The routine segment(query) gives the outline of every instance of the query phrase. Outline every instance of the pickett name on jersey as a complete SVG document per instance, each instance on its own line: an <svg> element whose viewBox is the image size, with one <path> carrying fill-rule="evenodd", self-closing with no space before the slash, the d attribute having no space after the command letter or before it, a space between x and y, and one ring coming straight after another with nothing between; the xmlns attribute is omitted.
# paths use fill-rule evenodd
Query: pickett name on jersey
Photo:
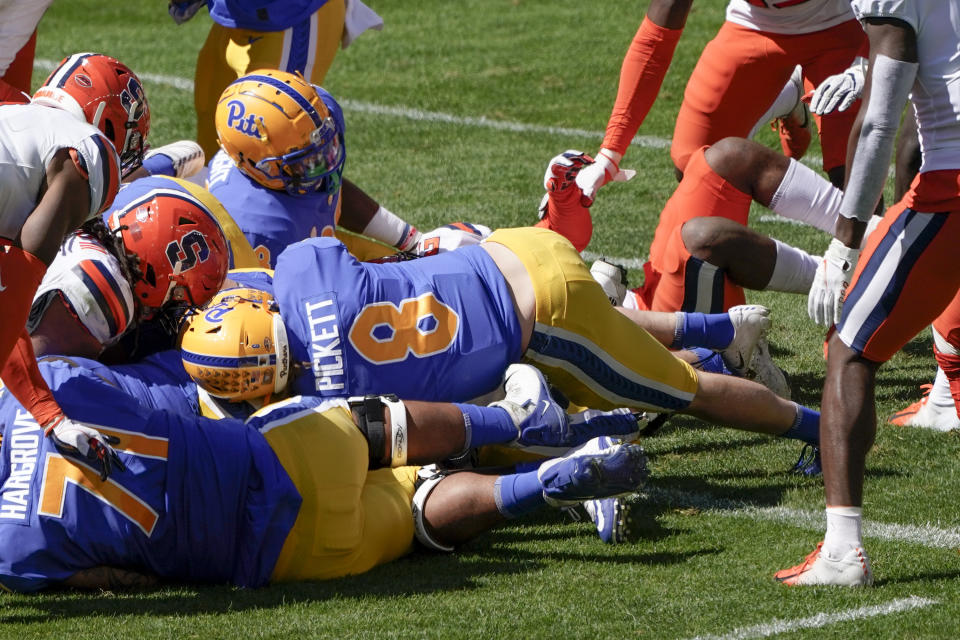
<svg viewBox="0 0 960 640"><path fill-rule="evenodd" d="M8 439L10 472L0 491L0 519L9 519L23 521L27 519L30 502L31 481L35 470L40 442L43 436L42 431L29 412L22 410L18 410L13 426L4 436Z"/></svg>
<svg viewBox="0 0 960 640"><path fill-rule="evenodd" d="M328 294L317 302L305 302L305 316L310 336L310 349L311 367L314 377L316 391L328 391L343 390L345 386L345 375L343 354L338 319L338 309L333 294Z"/></svg>

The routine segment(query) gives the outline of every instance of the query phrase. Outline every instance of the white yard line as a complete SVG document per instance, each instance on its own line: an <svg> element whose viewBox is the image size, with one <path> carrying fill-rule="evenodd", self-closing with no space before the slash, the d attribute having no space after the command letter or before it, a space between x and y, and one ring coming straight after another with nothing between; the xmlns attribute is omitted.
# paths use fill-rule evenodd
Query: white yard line
<svg viewBox="0 0 960 640"><path fill-rule="evenodd" d="M767 637L778 634L820 628L839 623L893 614L940 604L937 600L912 596L908 598L895 600L882 604L851 609L834 613L819 613L809 617L790 620L774 619L769 622L749 627L744 627L719 635L698 636L692 640L742 640Z"/></svg>
<svg viewBox="0 0 960 640"><path fill-rule="evenodd" d="M708 494L692 493L670 488L649 487L643 492L644 498L657 503L694 508L727 517L738 517L777 522L805 529L824 530L826 521L824 512L795 509L784 507L758 507L741 501L718 498ZM889 541L905 542L932 548L960 549L960 528L942 528L932 524L918 526L865 520L862 525L865 537Z"/></svg>

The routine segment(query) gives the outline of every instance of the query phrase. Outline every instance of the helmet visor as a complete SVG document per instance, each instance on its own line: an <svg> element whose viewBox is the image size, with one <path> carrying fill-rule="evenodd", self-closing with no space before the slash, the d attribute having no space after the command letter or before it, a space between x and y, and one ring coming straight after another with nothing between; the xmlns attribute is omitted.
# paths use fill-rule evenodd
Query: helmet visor
<svg viewBox="0 0 960 640"><path fill-rule="evenodd" d="M256 168L261 171L270 179L281 179L287 192L300 194L321 190L327 193L336 193L340 187L344 152L332 118L326 117L320 127L311 132L310 137L311 142L304 148L276 157L265 158L256 164Z"/></svg>

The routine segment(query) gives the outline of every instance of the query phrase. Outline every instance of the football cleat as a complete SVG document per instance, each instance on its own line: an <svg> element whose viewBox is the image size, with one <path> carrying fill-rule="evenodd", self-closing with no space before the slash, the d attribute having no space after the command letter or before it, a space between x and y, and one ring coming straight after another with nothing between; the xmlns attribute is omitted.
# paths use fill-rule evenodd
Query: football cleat
<svg viewBox="0 0 960 640"><path fill-rule="evenodd" d="M641 446L633 444L614 444L611 438L603 436L591 440L563 457L547 460L538 468L538 477L543 488L543 495L548 505L562 506L599 498L609 498L636 492L648 476L647 459Z"/></svg>
<svg viewBox="0 0 960 640"><path fill-rule="evenodd" d="M595 527L601 540L609 544L620 544L626 541L629 531L629 509L624 496L584 501L582 506Z"/></svg>
<svg viewBox="0 0 960 640"><path fill-rule="evenodd" d="M822 552L823 542L820 542L814 551L809 554L801 564L777 572L774 577L783 584L794 586L829 585L854 587L872 585L873 577L869 559L862 547L851 547L841 558L833 559Z"/></svg>
<svg viewBox="0 0 960 640"><path fill-rule="evenodd" d="M740 305L729 308L728 314L735 331L734 337L730 344L720 352L727 367L739 375L744 375L754 356L759 341L764 338L771 324L768 308L760 305Z"/></svg>
<svg viewBox="0 0 960 640"><path fill-rule="evenodd" d="M612 305L617 306L622 305L628 289L627 270L624 266L608 262L601 258L595 261L590 268L590 272L593 277L600 285L608 297Z"/></svg>
<svg viewBox="0 0 960 640"><path fill-rule="evenodd" d="M504 380L505 398L488 406L505 409L517 427L518 436L513 445L525 450L551 456L560 455L600 435L634 436L640 431L639 421L644 419L644 414L635 414L626 408L609 411L588 410L569 416L559 403L551 396L549 388L541 372L534 367L524 364L513 364L505 371Z"/></svg>
<svg viewBox="0 0 960 640"><path fill-rule="evenodd" d="M808 442L804 444L798 459L790 471L795 474L807 476L818 476L822 474L822 465L819 445Z"/></svg>
<svg viewBox="0 0 960 640"><path fill-rule="evenodd" d="M925 392L923 398L895 414L890 418L889 422L898 426L909 426L927 428L945 432L955 430L960 430L960 418L957 413L956 405L952 401L947 405L939 405L931 400L931 392L933 385L925 384L921 387Z"/></svg>
<svg viewBox="0 0 960 640"><path fill-rule="evenodd" d="M798 100L793 110L787 115L777 119L774 123L774 128L778 131L784 156L798 160L804 156L811 143L812 137L810 128L812 119L808 106L801 98L804 93L801 67L797 66L790 80L796 85Z"/></svg>
<svg viewBox="0 0 960 640"><path fill-rule="evenodd" d="M755 381L765 386L779 396L789 400L791 396L791 389L785 373L781 368L774 363L769 352L769 345L766 338L761 338L757 343L754 353L746 372L746 377Z"/></svg>

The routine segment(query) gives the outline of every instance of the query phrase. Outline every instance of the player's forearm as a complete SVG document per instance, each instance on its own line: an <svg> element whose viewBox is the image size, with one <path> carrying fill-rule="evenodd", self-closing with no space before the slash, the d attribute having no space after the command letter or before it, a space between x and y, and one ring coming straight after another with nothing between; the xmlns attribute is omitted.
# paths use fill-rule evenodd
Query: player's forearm
<svg viewBox="0 0 960 640"><path fill-rule="evenodd" d="M24 327L0 372L0 376L6 387L23 407L28 410L40 426L47 425L62 413L49 388L40 373L29 336Z"/></svg>
<svg viewBox="0 0 960 640"><path fill-rule="evenodd" d="M871 216L881 195L886 179L899 123L899 116L907 99L916 73L917 65L879 55L873 58L870 93L856 139L856 147L843 199L840 206L840 216L865 221ZM851 143L855 140L852 134Z"/></svg>
<svg viewBox="0 0 960 640"><path fill-rule="evenodd" d="M616 101L607 126L605 138L602 146L623 155L649 111L658 94L683 28L673 29L658 25L646 17L638 30L623 61Z"/></svg>

